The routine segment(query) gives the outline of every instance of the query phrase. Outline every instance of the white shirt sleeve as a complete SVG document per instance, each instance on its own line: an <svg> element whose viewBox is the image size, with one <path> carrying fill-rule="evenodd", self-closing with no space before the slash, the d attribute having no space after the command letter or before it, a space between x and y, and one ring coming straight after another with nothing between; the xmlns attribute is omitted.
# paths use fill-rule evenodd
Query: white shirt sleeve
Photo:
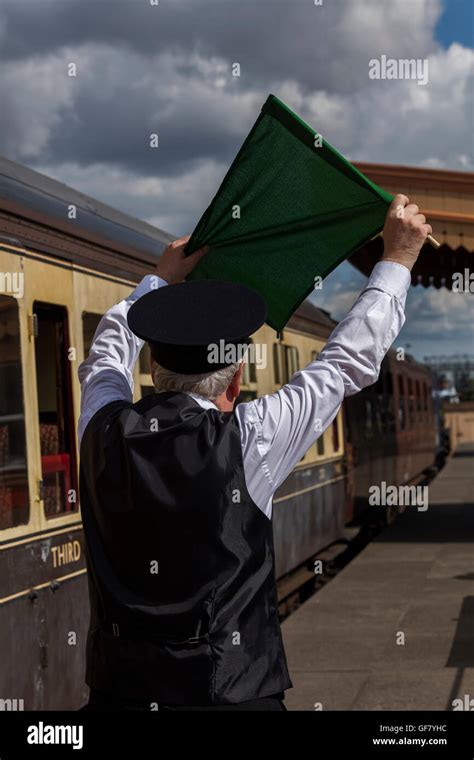
<svg viewBox="0 0 474 760"><path fill-rule="evenodd" d="M241 431L246 485L254 501L267 516L271 517L273 493L283 482L297 463L334 420L345 396L354 394L377 380L383 358L398 334L405 321L404 308L411 277L409 270L397 262L382 261L375 265L367 285L350 311L331 333L325 346L315 361L296 373L288 383L275 393L238 406L236 412Z"/></svg>
<svg viewBox="0 0 474 760"><path fill-rule="evenodd" d="M78 425L78 433L79 445L87 424L98 410L113 401L124 400L131 402L133 398L133 369L144 342L132 333L127 323L127 313L133 302L153 289L168 285L164 280L155 275L147 275L127 298L110 308L100 321L94 336L89 355L78 368L78 374L81 387L81 412Z"/></svg>
<svg viewBox="0 0 474 760"><path fill-rule="evenodd" d="M316 360L295 374L290 381L277 392L237 406L236 417L240 428L246 485L255 504L270 518L273 494L310 447L333 421L345 396L354 394L377 380L382 360L404 323L404 308L411 277L408 268L394 262L382 261L375 266L367 285L348 314L336 327ZM166 285L166 281L148 274L128 297L108 310L98 325L88 358L80 365L78 372L81 385L81 413L78 426L79 442L88 423L97 411L110 402L118 400L133 401L133 368L144 342L132 333L127 324L127 313L132 303L152 289ZM211 401L198 397L197 401L205 408L216 407Z"/></svg>

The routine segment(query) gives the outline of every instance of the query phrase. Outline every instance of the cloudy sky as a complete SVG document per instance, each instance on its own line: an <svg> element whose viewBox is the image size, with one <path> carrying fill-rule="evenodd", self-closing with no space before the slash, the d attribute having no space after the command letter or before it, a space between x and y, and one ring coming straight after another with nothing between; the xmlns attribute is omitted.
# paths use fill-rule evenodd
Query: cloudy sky
<svg viewBox="0 0 474 760"><path fill-rule="evenodd" d="M80 0L0 0L1 109L0 152L178 236L191 232L214 193L270 91L282 99L351 160L406 164L473 171L472 138L473 63L472 0L325 0L317 7L312 0L158 0ZM474 319L472 296L418 288L410 290L406 325L397 344L409 343L415 355L473 351L471 326ZM376 81L368 78L368 60L382 56L429 59L429 84L423 87L412 81ZM340 319L366 280L346 262L328 278L316 301ZM160 149L149 149L149 134L159 133ZM232 63L240 63L240 77L232 77ZM67 76L70 63L76 64L77 76Z"/></svg>

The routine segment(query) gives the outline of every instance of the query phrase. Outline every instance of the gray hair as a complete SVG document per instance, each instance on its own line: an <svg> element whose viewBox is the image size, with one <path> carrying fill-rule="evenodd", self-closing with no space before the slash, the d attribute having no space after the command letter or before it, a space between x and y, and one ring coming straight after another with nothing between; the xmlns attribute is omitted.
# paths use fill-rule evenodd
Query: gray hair
<svg viewBox="0 0 474 760"><path fill-rule="evenodd" d="M233 377L239 368L241 362L238 362L213 372L193 375L176 373L161 366L155 363L153 366L152 375L153 383L157 392L168 391L195 393L213 401L226 391L231 382Z"/></svg>

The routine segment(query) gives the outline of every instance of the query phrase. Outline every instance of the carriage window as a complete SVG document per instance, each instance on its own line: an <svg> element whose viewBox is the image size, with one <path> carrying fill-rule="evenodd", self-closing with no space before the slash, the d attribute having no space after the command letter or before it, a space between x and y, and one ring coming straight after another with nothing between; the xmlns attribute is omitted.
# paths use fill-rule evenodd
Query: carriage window
<svg viewBox="0 0 474 760"><path fill-rule="evenodd" d="M336 454L339 450L340 445L339 436L338 423L338 419L337 417L333 420L332 427L332 436L333 450Z"/></svg>
<svg viewBox="0 0 474 760"><path fill-rule="evenodd" d="M322 433L321 436L318 438L316 443L317 451L318 456L324 456L325 449L324 440L324 436Z"/></svg>
<svg viewBox="0 0 474 760"><path fill-rule="evenodd" d="M274 378L276 385L283 385L287 381L288 373L285 348L282 344L274 343L273 346Z"/></svg>
<svg viewBox="0 0 474 760"><path fill-rule="evenodd" d="M423 383L423 407L425 411L425 417L428 422L429 408L429 389L427 383Z"/></svg>
<svg viewBox="0 0 474 760"><path fill-rule="evenodd" d="M282 385L283 381L282 379L285 372L285 369L283 365L284 353L283 346L279 343L273 343L273 376L276 385Z"/></svg>
<svg viewBox="0 0 474 760"><path fill-rule="evenodd" d="M249 348L249 350L246 355L244 361L243 371L242 375L241 384L245 386L248 386L257 382L256 371L256 362L251 360L254 358L253 354L253 350ZM249 344L253 344L253 340L249 338Z"/></svg>
<svg viewBox="0 0 474 760"><path fill-rule="evenodd" d="M252 382L250 378L250 371L249 364L246 362L244 365L241 378L241 385L244 386L248 386Z"/></svg>
<svg viewBox="0 0 474 760"><path fill-rule="evenodd" d="M413 382L411 378L408 378L408 421L410 426L413 426L415 423L415 401L413 387Z"/></svg>
<svg viewBox="0 0 474 760"><path fill-rule="evenodd" d="M297 348L293 346L287 346L286 349L287 358L288 376L288 380L292 377L295 372L299 369L299 353Z"/></svg>
<svg viewBox="0 0 474 760"><path fill-rule="evenodd" d="M253 361L247 364L248 369L250 377L250 382L252 383L256 383L257 381L257 367L256 363Z"/></svg>
<svg viewBox="0 0 474 760"><path fill-rule="evenodd" d="M87 312L83 312L82 317L83 334L84 354L84 358L87 358L89 354L95 332L101 319L101 315Z"/></svg>
<svg viewBox="0 0 474 760"><path fill-rule="evenodd" d="M274 374L275 382L278 385L282 385L288 382L292 376L299 368L299 354L298 349L294 346L274 343L273 348Z"/></svg>
<svg viewBox="0 0 474 760"><path fill-rule="evenodd" d="M19 312L17 302L13 297L0 295L0 530L27 523L29 518L29 502L24 409L23 400L23 388L20 343Z"/></svg>
<svg viewBox="0 0 474 760"><path fill-rule="evenodd" d="M388 431L393 431L395 428L394 399L393 394L393 386L392 375L390 371L385 372L385 405L386 423Z"/></svg>
<svg viewBox="0 0 474 760"><path fill-rule="evenodd" d="M420 390L420 384L418 380L416 380L415 383L415 390L417 418L417 422L421 422L422 412L422 400Z"/></svg>
<svg viewBox="0 0 474 760"><path fill-rule="evenodd" d="M398 378L399 402L399 425L401 430L405 430L406 426L406 417L405 400L405 396L404 379L402 375L399 375Z"/></svg>
<svg viewBox="0 0 474 760"><path fill-rule="evenodd" d="M427 415L427 419L429 419L433 413L432 400L432 391L431 387L428 383L426 386L426 401Z"/></svg>
<svg viewBox="0 0 474 760"><path fill-rule="evenodd" d="M77 496L75 438L75 430L72 403L71 368L68 353L69 344L68 337L67 314L65 308L42 303L35 303L34 309L37 319L37 331L35 349L38 402L44 509L46 517L51 518L78 509Z"/></svg>

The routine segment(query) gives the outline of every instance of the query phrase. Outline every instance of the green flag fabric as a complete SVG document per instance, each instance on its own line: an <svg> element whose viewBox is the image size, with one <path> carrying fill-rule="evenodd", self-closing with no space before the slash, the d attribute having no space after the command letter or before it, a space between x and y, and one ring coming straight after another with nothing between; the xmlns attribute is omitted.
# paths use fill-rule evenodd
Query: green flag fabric
<svg viewBox="0 0 474 760"><path fill-rule="evenodd" d="M313 290L319 278L323 279L336 267L382 229L391 195L375 185L276 97L270 95L211 203L199 221L186 247L186 255L207 243L211 248L190 275L190 279L216 279L236 281L254 288L266 299L268 310L267 323L280 332L294 311Z"/></svg>

